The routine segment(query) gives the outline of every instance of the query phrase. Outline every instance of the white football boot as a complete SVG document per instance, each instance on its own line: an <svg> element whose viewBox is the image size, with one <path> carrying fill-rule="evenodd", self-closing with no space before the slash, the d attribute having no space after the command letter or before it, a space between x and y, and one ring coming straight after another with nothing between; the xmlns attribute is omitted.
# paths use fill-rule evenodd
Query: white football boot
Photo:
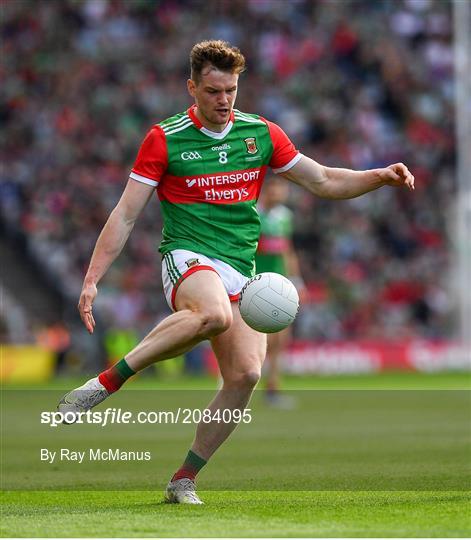
<svg viewBox="0 0 471 540"><path fill-rule="evenodd" d="M183 478L174 481L170 481L167 487L165 495L165 499L168 503L191 504L204 504L199 498L196 493L195 482L187 478Z"/></svg>
<svg viewBox="0 0 471 540"><path fill-rule="evenodd" d="M104 386L99 381L97 377L91 379L81 386L64 395L60 401L57 408L63 415L67 414L67 419L64 418L64 424L70 424L75 423L78 417L73 417L78 413L85 412L91 409L106 399L110 394Z"/></svg>

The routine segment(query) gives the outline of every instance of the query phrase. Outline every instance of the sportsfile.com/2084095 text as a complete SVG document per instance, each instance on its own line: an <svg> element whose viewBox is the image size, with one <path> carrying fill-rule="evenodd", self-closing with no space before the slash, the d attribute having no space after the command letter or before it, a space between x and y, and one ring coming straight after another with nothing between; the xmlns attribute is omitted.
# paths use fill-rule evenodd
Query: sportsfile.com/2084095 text
<svg viewBox="0 0 471 540"><path fill-rule="evenodd" d="M44 411L40 412L40 423L55 427L64 423L68 424L77 423L98 425L102 427L115 424L181 424L218 423L248 423L252 421L251 409L217 409L213 411L209 409L187 408L180 407L171 411L141 411L137 412L127 411L120 408L108 408L102 411L72 412Z"/></svg>

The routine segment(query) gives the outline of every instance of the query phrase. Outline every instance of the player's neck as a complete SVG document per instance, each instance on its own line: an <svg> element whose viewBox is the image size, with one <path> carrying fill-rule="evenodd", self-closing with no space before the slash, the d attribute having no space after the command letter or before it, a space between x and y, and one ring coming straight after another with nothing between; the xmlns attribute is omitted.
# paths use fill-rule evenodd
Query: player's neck
<svg viewBox="0 0 471 540"><path fill-rule="evenodd" d="M197 106L195 106L194 109L194 113L203 126L205 128L216 133L220 133L223 132L227 125L230 120L224 124L214 124L208 121L208 119L202 114Z"/></svg>

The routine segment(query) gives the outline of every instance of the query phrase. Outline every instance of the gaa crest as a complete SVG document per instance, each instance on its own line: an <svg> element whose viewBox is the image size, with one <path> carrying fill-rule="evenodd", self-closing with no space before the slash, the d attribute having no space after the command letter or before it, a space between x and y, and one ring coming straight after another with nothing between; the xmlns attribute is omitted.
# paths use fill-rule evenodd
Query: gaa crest
<svg viewBox="0 0 471 540"><path fill-rule="evenodd" d="M192 258L187 260L186 259L185 263L189 269L200 264L200 262L198 258Z"/></svg>
<svg viewBox="0 0 471 540"><path fill-rule="evenodd" d="M258 152L258 148L257 146L255 137L249 137L245 139L244 138L245 145L246 143L247 152L250 154L254 154Z"/></svg>

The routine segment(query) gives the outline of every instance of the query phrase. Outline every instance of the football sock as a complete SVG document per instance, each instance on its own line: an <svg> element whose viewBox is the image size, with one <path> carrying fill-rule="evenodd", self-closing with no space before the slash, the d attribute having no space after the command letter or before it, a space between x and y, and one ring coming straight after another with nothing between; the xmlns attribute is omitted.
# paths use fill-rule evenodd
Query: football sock
<svg viewBox="0 0 471 540"><path fill-rule="evenodd" d="M183 464L177 471L172 478L172 481L177 480L183 478L188 478L194 481L197 474L207 462L207 461L200 457L191 450L190 450Z"/></svg>
<svg viewBox="0 0 471 540"><path fill-rule="evenodd" d="M106 389L110 393L116 392L124 383L128 379L136 373L129 366L124 358L123 358L110 368L100 373L98 377L99 381Z"/></svg>

